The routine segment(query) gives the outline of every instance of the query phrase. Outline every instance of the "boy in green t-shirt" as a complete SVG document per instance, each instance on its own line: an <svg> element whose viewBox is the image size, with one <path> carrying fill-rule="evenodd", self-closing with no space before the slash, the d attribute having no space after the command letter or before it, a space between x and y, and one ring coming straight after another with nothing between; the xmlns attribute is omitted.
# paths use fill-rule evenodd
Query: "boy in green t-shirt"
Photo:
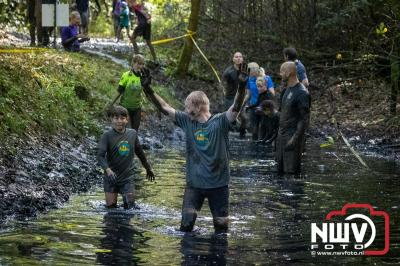
<svg viewBox="0 0 400 266"><path fill-rule="evenodd" d="M141 55L137 54L132 57L132 66L131 70L124 73L123 74L119 82L118 95L113 102L114 103L121 97L120 101L120 105L124 107L128 110L131 126L131 127L137 131L140 125L141 117L141 110L143 98L141 80L140 78L141 72L144 68L145 64L145 58Z"/></svg>

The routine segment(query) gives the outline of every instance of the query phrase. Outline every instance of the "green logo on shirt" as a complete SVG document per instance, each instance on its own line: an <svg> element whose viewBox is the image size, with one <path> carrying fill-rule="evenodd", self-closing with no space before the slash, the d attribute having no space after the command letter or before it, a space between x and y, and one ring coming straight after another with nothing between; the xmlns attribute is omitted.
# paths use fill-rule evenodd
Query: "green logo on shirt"
<svg viewBox="0 0 400 266"><path fill-rule="evenodd" d="M208 132L203 129L199 129L194 133L195 139L195 141L198 145L203 146L204 146L209 143L209 141Z"/></svg>
<svg viewBox="0 0 400 266"><path fill-rule="evenodd" d="M123 156L127 156L129 154L130 150L130 146L128 142L129 141L121 141L118 145L118 149L119 155Z"/></svg>

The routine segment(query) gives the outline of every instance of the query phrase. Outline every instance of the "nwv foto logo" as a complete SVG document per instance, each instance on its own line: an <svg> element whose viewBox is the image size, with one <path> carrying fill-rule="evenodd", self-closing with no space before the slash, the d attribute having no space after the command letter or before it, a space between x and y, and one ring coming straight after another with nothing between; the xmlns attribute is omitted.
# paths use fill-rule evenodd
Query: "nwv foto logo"
<svg viewBox="0 0 400 266"><path fill-rule="evenodd" d="M347 204L339 211L331 211L326 217L326 222L321 224L313 223L311 225L311 251L352 250L359 252L356 254L373 255L385 255L389 250L389 215L383 211L375 211L371 205L367 204ZM377 230L374 220L377 217L383 218L384 225L378 224L381 228L380 232L384 232L384 238L383 249L376 240ZM347 213L349 209L367 209L369 213L370 217L360 213L356 213L349 215ZM334 252L327 254L324 251L322 255L338 255L338 252ZM318 252L312 252L313 255L321 253ZM331 220L336 217L335 221ZM345 253L344 255L349 255L350 254Z"/></svg>

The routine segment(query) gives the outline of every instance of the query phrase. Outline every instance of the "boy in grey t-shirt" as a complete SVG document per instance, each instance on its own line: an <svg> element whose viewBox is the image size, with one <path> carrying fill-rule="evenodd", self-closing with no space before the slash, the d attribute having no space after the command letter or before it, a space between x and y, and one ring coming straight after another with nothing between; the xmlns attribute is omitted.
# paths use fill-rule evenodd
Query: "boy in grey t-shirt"
<svg viewBox="0 0 400 266"><path fill-rule="evenodd" d="M112 125L112 129L104 133L101 138L98 145L97 159L99 164L105 172L104 181L104 188L107 208L115 208L117 205L117 199L118 193L122 194L124 202L124 209L137 208L134 201L134 154L136 154L146 170L148 180L154 181L154 174L148 162L138 139L136 130L127 128L128 120L128 110L121 106L114 106L110 114Z"/></svg>
<svg viewBox="0 0 400 266"><path fill-rule="evenodd" d="M228 136L230 123L236 120L239 111L245 95L245 87L248 75L244 72L248 67L243 65L238 73L239 77L239 83L236 97L232 106L225 112L214 115L209 112L209 100L205 93L201 91L194 91L189 94L185 101L185 112L177 111L166 103L160 96L154 93L150 86L149 77L142 77L141 79L145 94L155 105L161 112L173 119L178 126L182 128L186 136L186 156L187 163L186 182L182 210L182 216L180 230L187 232L192 231L197 217L197 213L201 208L205 198L208 199L210 209L213 216L214 226L216 233L227 233L228 225L229 191L228 185L230 177L229 164L229 154L228 150L229 142Z"/></svg>

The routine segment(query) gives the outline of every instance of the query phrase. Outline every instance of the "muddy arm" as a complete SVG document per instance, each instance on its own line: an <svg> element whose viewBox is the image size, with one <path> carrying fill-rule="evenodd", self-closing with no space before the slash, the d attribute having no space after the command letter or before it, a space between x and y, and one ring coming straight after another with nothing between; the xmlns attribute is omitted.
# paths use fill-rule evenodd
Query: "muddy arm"
<svg viewBox="0 0 400 266"><path fill-rule="evenodd" d="M146 170L151 170L151 167L149 163L148 162L142 147L139 141L138 137L136 137L135 144L135 153L141 162L143 166Z"/></svg>
<svg viewBox="0 0 400 266"><path fill-rule="evenodd" d="M168 116L172 118L173 119L175 119L175 114L176 110L168 104L158 95L154 92L150 86L146 86L145 88L144 86L144 92L147 98L155 105L157 109L163 113L163 114Z"/></svg>
<svg viewBox="0 0 400 266"><path fill-rule="evenodd" d="M106 135L104 133L99 142L97 150L97 156L96 156L99 166L104 170L105 170L110 167L109 166L106 158L107 148L108 144Z"/></svg>
<svg viewBox="0 0 400 266"><path fill-rule="evenodd" d="M278 130L275 130L273 134L270 138L265 138L260 141L260 142L267 143L271 143L276 139L278 134Z"/></svg>
<svg viewBox="0 0 400 266"><path fill-rule="evenodd" d="M61 43L64 45L68 45L67 46L72 44L74 41L78 39L78 36L74 36L70 38L69 38Z"/></svg>
<svg viewBox="0 0 400 266"><path fill-rule="evenodd" d="M135 153L141 162L143 166L146 170L146 176L149 181L153 181L155 180L155 176L149 163L148 162L142 147L140 144L138 137L136 137L135 146Z"/></svg>
<svg viewBox="0 0 400 266"><path fill-rule="evenodd" d="M298 142L300 137L304 135L306 127L307 127L309 119L309 112L310 112L308 108L300 108L299 111L300 120L298 121L296 130L294 134L289 140L287 144L285 149L288 150L294 149L294 146L297 145Z"/></svg>
<svg viewBox="0 0 400 266"><path fill-rule="evenodd" d="M243 73L239 73L239 84L238 88L233 105L229 108L226 114L229 121L231 122L235 121L238 115L242 108L242 107L246 94L247 75Z"/></svg>

